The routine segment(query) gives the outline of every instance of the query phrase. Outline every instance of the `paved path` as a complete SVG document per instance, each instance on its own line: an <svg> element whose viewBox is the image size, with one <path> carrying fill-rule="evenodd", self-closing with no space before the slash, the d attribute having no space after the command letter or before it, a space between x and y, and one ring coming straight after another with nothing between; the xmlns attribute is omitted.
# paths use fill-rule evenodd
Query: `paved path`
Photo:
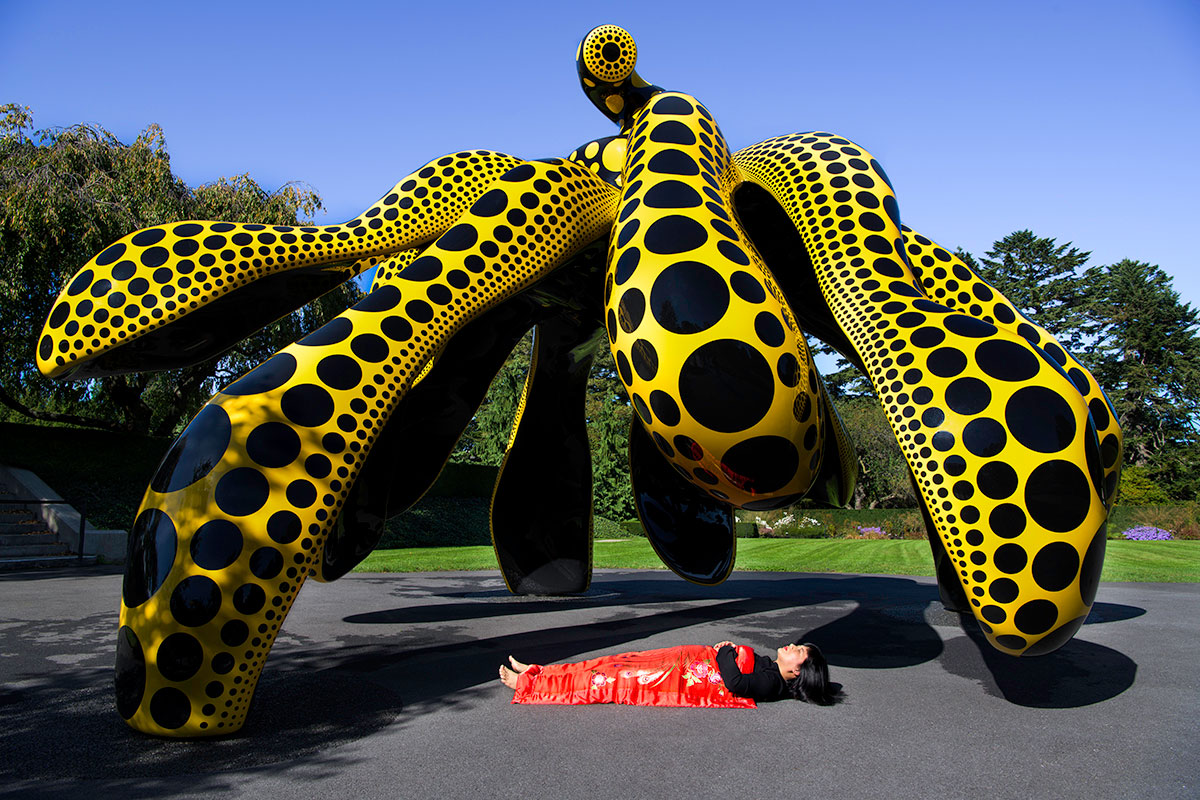
<svg viewBox="0 0 1200 800"><path fill-rule="evenodd" d="M228 740L169 741L146 738L125 727L112 708L111 670L121 576L109 567L82 571L0 575L0 796L43 797L466 798L664 798L708 796L855 798L1194 798L1200 795L1200 766L1194 757L1200 729L1200 584L1103 584L1089 621L1071 643L1050 656L1015 661L992 650L974 629L940 608L932 578L741 572L716 589L702 589L661 571L597 571L591 591L580 598L516 598L507 594L497 573L355 574L333 584L310 584L302 592L271 655L246 729ZM764 650L799 636L820 643L849 699L833 709L783 702L745 710L514 706L493 676L504 654L546 663L634 649L733 639Z"/></svg>

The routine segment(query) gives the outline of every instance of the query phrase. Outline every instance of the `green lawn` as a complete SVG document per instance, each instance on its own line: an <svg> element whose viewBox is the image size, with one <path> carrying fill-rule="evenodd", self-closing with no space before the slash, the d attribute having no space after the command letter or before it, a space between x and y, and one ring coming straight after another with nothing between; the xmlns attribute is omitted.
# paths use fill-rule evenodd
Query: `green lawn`
<svg viewBox="0 0 1200 800"><path fill-rule="evenodd" d="M743 539L738 541L737 569L744 571L837 572L881 574L933 575L932 564L928 542L916 540ZM1101 580L1120 582L1200 582L1200 541L1139 542L1109 540ZM492 548L487 546L407 548L375 551L355 570L374 572L408 572L454 570L493 570L497 568ZM616 542L597 541L594 546L594 565L599 568L664 568L646 539L635 538Z"/></svg>

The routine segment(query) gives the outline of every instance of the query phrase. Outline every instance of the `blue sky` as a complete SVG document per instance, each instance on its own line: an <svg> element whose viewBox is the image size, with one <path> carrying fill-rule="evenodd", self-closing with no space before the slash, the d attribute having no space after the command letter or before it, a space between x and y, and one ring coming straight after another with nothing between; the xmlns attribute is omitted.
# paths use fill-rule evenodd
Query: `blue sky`
<svg viewBox="0 0 1200 800"><path fill-rule="evenodd" d="M829 130L854 140L878 157L895 184L904 222L944 244L982 255L996 239L1023 227L1092 252L1092 265L1133 258L1157 264L1172 275L1183 300L1200 306L1195 239L1200 228L1191 192L1200 184L1200 4L1193 0L945 2L747 3L507 3L295 2L115 3L0 0L0 101L31 106L37 128L96 122L129 142L150 122L163 127L175 172L192 186L244 171L270 189L292 180L308 183L325 199L320 224L348 220L385 193L396 180L433 157L464 148L490 148L529 158L566 154L580 143L615 131L580 92L572 63L577 42L596 24L617 23L631 31L639 45L638 71L651 82L697 95L713 112L734 148L793 131Z"/></svg>

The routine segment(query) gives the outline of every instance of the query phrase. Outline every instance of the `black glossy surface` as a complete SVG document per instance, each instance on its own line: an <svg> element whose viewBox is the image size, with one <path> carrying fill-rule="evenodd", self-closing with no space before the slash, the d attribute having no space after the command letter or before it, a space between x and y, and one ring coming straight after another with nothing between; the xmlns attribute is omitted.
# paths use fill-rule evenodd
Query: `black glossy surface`
<svg viewBox="0 0 1200 800"><path fill-rule="evenodd" d="M585 591L591 582L592 484L590 453L583 407L592 360L605 338L602 327L582 325L576 320L563 315L539 324L535 331L532 368L526 386L526 399L494 493L491 511L492 538L500 567L511 590L519 594L565 594Z"/></svg>
<svg viewBox="0 0 1200 800"><path fill-rule="evenodd" d="M635 420L631 427L630 452L632 486L639 516L657 554L672 571L690 581L706 585L717 585L726 579L733 567L735 551L735 533L733 512L730 506L703 494L679 477L662 456L642 426Z"/></svg>

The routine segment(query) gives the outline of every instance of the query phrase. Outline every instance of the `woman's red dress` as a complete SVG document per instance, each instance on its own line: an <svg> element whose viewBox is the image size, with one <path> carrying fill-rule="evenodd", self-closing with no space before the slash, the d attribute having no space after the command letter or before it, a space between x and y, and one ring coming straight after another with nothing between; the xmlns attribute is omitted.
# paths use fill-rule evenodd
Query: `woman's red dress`
<svg viewBox="0 0 1200 800"><path fill-rule="evenodd" d="M732 695L725 686L716 663L716 649L705 645L686 645L677 647L612 655L571 664L533 665L519 676L512 703L539 704L587 704L612 703L647 706L688 707L756 708L754 699ZM754 655L750 648L738 647L738 667L744 671L753 669Z"/></svg>

